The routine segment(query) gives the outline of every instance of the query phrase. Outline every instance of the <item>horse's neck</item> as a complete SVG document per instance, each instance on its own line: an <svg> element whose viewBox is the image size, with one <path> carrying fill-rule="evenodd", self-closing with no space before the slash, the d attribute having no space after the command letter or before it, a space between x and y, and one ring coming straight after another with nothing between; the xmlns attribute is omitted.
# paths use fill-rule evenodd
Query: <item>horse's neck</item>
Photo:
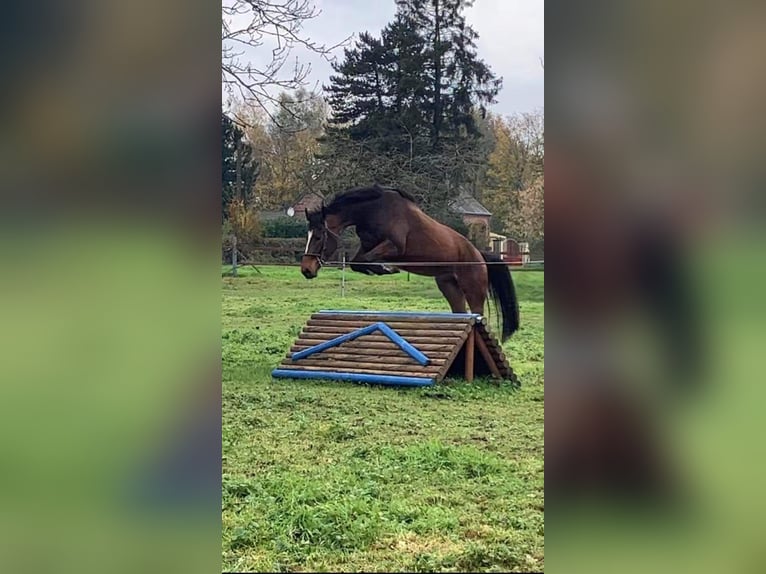
<svg viewBox="0 0 766 574"><path fill-rule="evenodd" d="M335 234L339 235L347 228L356 224L348 216L348 212L343 214L333 214L327 217L326 222L327 227Z"/></svg>
<svg viewBox="0 0 766 574"><path fill-rule="evenodd" d="M360 222L363 223L362 218L363 220L362 214L363 210L357 205L350 205L341 213L335 214L336 222L334 224L339 234L343 232L347 228L357 226Z"/></svg>
<svg viewBox="0 0 766 574"><path fill-rule="evenodd" d="M332 223L328 222L328 225L333 226L333 231L339 234L347 228L352 227L359 229L370 229L378 226L375 221L375 209L381 209L383 204L379 202L375 205L370 205L374 202L364 202L350 205L341 213L334 214L335 222Z"/></svg>

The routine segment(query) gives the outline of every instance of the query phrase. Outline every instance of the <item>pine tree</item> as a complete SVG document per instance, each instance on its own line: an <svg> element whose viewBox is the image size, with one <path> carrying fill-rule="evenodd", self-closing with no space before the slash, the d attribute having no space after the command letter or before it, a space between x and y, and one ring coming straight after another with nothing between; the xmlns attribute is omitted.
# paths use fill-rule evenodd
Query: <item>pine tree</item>
<svg viewBox="0 0 766 574"><path fill-rule="evenodd" d="M328 102L333 111L331 126L346 130L355 138L362 139L377 136L379 131L377 123L384 118L391 90L389 69L392 58L385 48L382 41L365 31L359 37L354 47L344 49L344 61L332 65L336 74L330 77L331 86L325 86L328 95Z"/></svg>
<svg viewBox="0 0 766 574"><path fill-rule="evenodd" d="M397 150L412 154L421 152L419 143L428 135L427 92L426 79L423 75L423 68L425 64L426 45L414 21L399 14L394 21L385 27L381 34L383 45L392 61L387 70L387 77L391 98L387 112L390 130L397 135Z"/></svg>
<svg viewBox="0 0 766 574"><path fill-rule="evenodd" d="M396 18L382 30L379 38L365 31L353 47L345 50L344 59L334 65L334 74L325 88L332 113L321 157L337 178L330 179L358 186L376 180L383 183L407 186L434 214L445 213L449 200L457 194L461 185L474 183L487 153L486 146L480 145L481 135L474 116L493 100L502 83L476 54L476 33L465 21L462 12L473 0L398 0Z"/></svg>
<svg viewBox="0 0 766 574"><path fill-rule="evenodd" d="M442 139L479 135L472 113L476 106L483 112L488 104L492 103L502 84L502 78L496 78L485 62L478 58L475 41L479 35L466 23L463 11L473 5L473 0L396 0L400 16L411 21L425 41L424 64L421 75L428 78L426 96L430 106L430 125L431 143L434 150L439 150Z"/></svg>

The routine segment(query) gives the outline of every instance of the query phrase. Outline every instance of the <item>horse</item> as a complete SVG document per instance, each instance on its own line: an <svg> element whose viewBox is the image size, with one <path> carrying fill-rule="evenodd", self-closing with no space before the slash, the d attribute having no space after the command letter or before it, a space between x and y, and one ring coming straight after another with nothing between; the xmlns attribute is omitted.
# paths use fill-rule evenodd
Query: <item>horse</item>
<svg viewBox="0 0 766 574"><path fill-rule="evenodd" d="M414 198L407 191L375 185L368 187L355 188L338 193L318 209L305 211L309 229L305 251L301 259L301 272L306 279L315 278L323 264L338 250L341 233L348 227L354 227L361 244L359 249L349 263L353 271L370 275L382 275L404 271L433 278L454 313L466 313L466 303L473 313L483 314L488 295L492 297L502 319L502 341L506 341L519 327L519 309L513 281L507 265L493 265L487 263L503 263L497 255L489 252L481 252L463 235L430 217L419 208ZM387 261L407 264L394 267L386 265ZM442 265L417 265L426 262L445 263Z"/></svg>

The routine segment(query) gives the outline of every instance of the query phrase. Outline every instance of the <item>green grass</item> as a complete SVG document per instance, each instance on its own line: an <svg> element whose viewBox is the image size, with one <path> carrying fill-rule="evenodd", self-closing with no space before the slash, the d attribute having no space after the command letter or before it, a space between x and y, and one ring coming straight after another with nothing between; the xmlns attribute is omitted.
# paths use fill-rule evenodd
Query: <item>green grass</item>
<svg viewBox="0 0 766 574"><path fill-rule="evenodd" d="M543 274L535 271L513 274L521 304L522 328L504 347L523 386L519 389L478 379L472 385L456 379L431 388L398 388L326 381L273 380L269 373L284 356L311 312L331 308L390 310L449 310L431 279L403 274L373 278L347 272L346 297L340 297L340 271L326 268L310 283L293 267L241 268L239 278L224 277L222 314L223 360L223 571L539 571L543 569L544 525L543 435Z"/></svg>

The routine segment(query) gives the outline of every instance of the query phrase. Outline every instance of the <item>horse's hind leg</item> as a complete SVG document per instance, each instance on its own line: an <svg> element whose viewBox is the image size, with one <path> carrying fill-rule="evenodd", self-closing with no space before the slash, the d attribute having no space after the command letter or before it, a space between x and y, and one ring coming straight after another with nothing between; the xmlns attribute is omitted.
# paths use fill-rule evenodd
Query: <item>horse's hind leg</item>
<svg viewBox="0 0 766 574"><path fill-rule="evenodd" d="M459 285L457 280L454 274L448 274L435 277L436 284L441 292L449 303L453 313L466 313L466 303L465 296Z"/></svg>
<svg viewBox="0 0 766 574"><path fill-rule="evenodd" d="M488 283L488 279L485 266L465 266L457 271L455 278L460 290L468 303L468 306L473 313L484 314L484 307L487 297Z"/></svg>

